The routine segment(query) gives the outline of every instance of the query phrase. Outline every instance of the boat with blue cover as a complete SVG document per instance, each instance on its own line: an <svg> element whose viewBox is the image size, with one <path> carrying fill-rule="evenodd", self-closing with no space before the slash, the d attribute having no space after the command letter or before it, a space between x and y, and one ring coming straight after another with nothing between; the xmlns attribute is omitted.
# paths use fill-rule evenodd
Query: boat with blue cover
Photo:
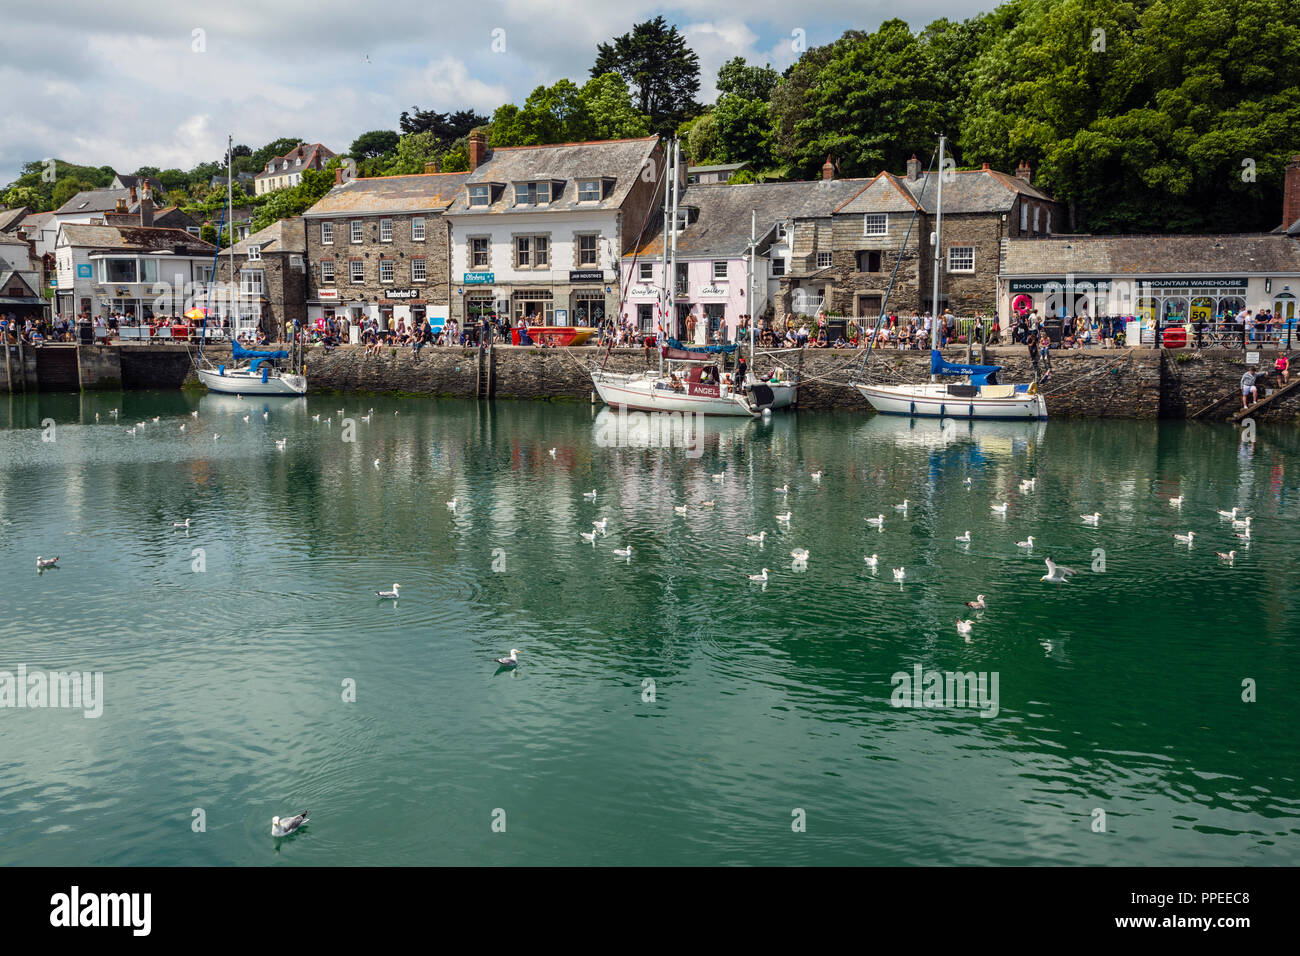
<svg viewBox="0 0 1300 956"><path fill-rule="evenodd" d="M215 367L199 367L196 371L201 382L214 392L250 395L304 395L307 389L307 377L282 370L272 363L290 358L287 350L252 350L242 347L238 341L232 341L232 368L222 364Z"/></svg>

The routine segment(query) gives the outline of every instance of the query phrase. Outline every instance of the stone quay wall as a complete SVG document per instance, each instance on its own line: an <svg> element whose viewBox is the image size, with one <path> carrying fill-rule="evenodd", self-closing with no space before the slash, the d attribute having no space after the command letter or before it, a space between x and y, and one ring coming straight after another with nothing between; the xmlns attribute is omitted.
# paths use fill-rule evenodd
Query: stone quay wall
<svg viewBox="0 0 1300 956"><path fill-rule="evenodd" d="M312 392L362 392L498 399L591 401L594 390L587 368L602 365L612 371L629 372L658 367L654 350L598 348L548 349L499 345L485 352L475 348L384 348L368 357L363 346L308 350L304 361ZM1052 374L1044 386L1052 418L1186 419L1221 400L1202 416L1203 420L1222 420L1240 407L1238 384L1246 364L1240 350L1164 351L1152 349L1067 351L1051 353ZM169 389L197 385L190 350L183 345L75 346L81 389ZM869 405L849 384L861 376L863 351L806 349L760 358L759 371L766 372L774 361L800 374L799 408L809 410L838 409L868 411ZM919 382L928 380L929 352L873 350L866 379L873 382ZM1030 381L1034 372L1025 347L998 345L972 355L972 361L1004 366L1003 382ZM10 392L42 391L41 372L32 348L11 350L3 382ZM1261 422L1300 422L1299 388L1256 413ZM205 346L205 354L217 364L231 360L229 346ZM1270 371L1274 353L1262 352L1256 371ZM946 351L948 361L967 361L965 346ZM1261 396L1278 384L1273 374L1259 383ZM45 390L78 386L47 383Z"/></svg>

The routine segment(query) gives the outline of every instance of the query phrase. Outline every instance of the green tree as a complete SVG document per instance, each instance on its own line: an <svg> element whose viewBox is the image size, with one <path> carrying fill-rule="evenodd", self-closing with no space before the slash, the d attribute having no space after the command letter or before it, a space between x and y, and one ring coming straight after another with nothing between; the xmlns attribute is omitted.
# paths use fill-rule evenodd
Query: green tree
<svg viewBox="0 0 1300 956"><path fill-rule="evenodd" d="M628 85L637 109L648 116L651 131L668 136L684 120L698 112L699 106L696 102L700 81L698 56L687 46L685 38L674 25L670 27L661 15L635 25L631 31L597 47L597 56L589 75L596 77L612 72L620 75Z"/></svg>
<svg viewBox="0 0 1300 956"><path fill-rule="evenodd" d="M773 162L772 144L773 140L768 102L780 78L776 71L767 66L761 68L748 66L743 58L735 57L720 68L718 76L719 97L713 111L717 131L718 153L722 162L745 162L759 168L768 168Z"/></svg>
<svg viewBox="0 0 1300 956"><path fill-rule="evenodd" d="M72 177L57 181L52 192L52 207L57 209L82 191L91 188L78 178Z"/></svg>
<svg viewBox="0 0 1300 956"><path fill-rule="evenodd" d="M350 146L348 153L359 160L364 158L369 159L381 157L395 150L398 146L399 138L398 133L388 130L374 130L360 135Z"/></svg>
<svg viewBox="0 0 1300 956"><path fill-rule="evenodd" d="M204 222L200 229L200 237L203 241L214 245L217 244L217 235L216 226L211 222Z"/></svg>
<svg viewBox="0 0 1300 956"><path fill-rule="evenodd" d="M677 134L683 143L683 149L692 165L705 165L722 162L718 136L717 121L711 109L692 119L685 122L679 127Z"/></svg>
<svg viewBox="0 0 1300 956"><path fill-rule="evenodd" d="M399 175L423 173L427 163L437 160L444 149L436 134L431 131L406 133L400 138L392 161L386 168L386 174Z"/></svg>
<svg viewBox="0 0 1300 956"><path fill-rule="evenodd" d="M651 118L635 109L627 84L621 76L615 73L607 73L592 77L583 87L580 96L581 107L587 121L586 137L599 140L643 137L649 135Z"/></svg>
<svg viewBox="0 0 1300 956"><path fill-rule="evenodd" d="M11 209L26 206L32 211L44 211L42 207L44 201L38 190L31 186L13 186L4 193L4 203L6 207Z"/></svg>

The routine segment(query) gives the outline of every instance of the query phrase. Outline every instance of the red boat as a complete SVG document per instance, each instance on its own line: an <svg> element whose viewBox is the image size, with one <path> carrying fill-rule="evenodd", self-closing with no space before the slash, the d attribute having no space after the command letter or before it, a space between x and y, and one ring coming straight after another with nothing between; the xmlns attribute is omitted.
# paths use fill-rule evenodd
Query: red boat
<svg viewBox="0 0 1300 956"><path fill-rule="evenodd" d="M519 345L521 331L525 334L536 344L540 345L564 347L583 344L594 335L597 329L589 327L557 326L523 326L522 331L519 327L512 330L512 344Z"/></svg>

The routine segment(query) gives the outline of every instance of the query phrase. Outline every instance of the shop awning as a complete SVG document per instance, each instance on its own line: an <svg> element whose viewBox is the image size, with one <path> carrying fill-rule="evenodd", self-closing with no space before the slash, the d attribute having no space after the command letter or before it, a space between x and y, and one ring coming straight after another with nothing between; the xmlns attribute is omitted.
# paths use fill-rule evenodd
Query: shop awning
<svg viewBox="0 0 1300 956"><path fill-rule="evenodd" d="M0 297L0 305L33 305L42 306L46 304L46 300L39 297Z"/></svg>

